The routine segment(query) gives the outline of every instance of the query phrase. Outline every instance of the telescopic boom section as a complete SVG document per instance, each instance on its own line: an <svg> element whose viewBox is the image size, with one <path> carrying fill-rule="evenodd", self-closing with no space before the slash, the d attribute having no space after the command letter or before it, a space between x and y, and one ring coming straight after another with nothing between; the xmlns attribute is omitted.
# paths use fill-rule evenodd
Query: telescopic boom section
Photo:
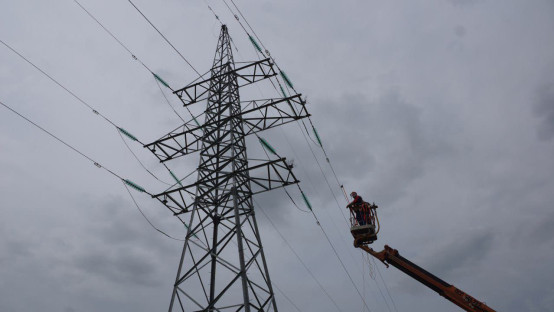
<svg viewBox="0 0 554 312"><path fill-rule="evenodd" d="M397 250L385 245L383 251L377 252L363 244L360 248L383 262L388 268L388 263L405 273L460 307L466 311L477 312L495 312L495 311L482 302L467 294L454 286L449 284L415 264L400 255Z"/></svg>

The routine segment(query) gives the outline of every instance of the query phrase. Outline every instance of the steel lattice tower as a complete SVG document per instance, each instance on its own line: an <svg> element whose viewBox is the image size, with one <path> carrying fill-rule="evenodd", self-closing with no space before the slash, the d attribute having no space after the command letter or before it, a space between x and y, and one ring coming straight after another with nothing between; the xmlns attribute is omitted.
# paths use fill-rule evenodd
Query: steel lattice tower
<svg viewBox="0 0 554 312"><path fill-rule="evenodd" d="M238 88L275 76L276 73L270 60L266 59L246 64L236 69L227 27L223 24L209 79L194 82L183 88L174 92L186 106L201 102L207 102L202 125L194 118L160 139L145 146L163 162L200 151L197 182L189 185L178 184L168 191L152 196L159 200L181 220L188 230L171 299L169 311L278 311L254 212L253 195L259 193L298 182L284 158L277 156L274 160L256 161L248 160L245 140L246 136L308 116L301 94L275 99L240 101Z"/></svg>

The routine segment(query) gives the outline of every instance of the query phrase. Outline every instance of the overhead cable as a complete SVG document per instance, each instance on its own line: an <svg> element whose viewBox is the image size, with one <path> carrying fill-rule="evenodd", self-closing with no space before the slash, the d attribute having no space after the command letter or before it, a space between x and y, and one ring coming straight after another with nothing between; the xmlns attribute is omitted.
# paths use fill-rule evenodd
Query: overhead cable
<svg viewBox="0 0 554 312"><path fill-rule="evenodd" d="M273 222L266 213L260 204L255 200L254 201L271 225L281 238L283 241L295 256L304 268L316 283L325 295L332 303L338 311L343 311L329 293L306 264L287 240L279 230L277 226Z"/></svg>
<svg viewBox="0 0 554 312"><path fill-rule="evenodd" d="M165 36L143 13L131 0L127 0L142 16L158 33L173 49L189 66L190 67L200 76L202 76L195 68L179 51Z"/></svg>
<svg viewBox="0 0 554 312"><path fill-rule="evenodd" d="M301 312L301 311L295 303L279 288L276 283L272 280L272 284L287 301L294 307L296 311Z"/></svg>
<svg viewBox="0 0 554 312"><path fill-rule="evenodd" d="M160 85L160 83L156 78L155 80L156 84L158 87L165 100L168 105L172 110L177 117L184 123L186 123L185 121L180 115L174 108L171 104L169 100L163 91L163 90ZM192 116L192 114L189 109L189 113L190 112ZM188 111L188 106L187 109Z"/></svg>
<svg viewBox="0 0 554 312"><path fill-rule="evenodd" d="M155 73L138 57L112 32L104 25L103 25L99 19L95 17L95 16L76 0L73 1L78 4L81 9L83 10L106 32L124 49L130 54L133 59L137 61L153 76L155 81L156 81L157 85L166 101L176 115L184 122L183 118L177 112L173 107L167 98L160 85L161 83L168 88L173 91L173 88L165 81L161 77ZM187 106L186 108L193 118L194 118L193 114Z"/></svg>
<svg viewBox="0 0 554 312"><path fill-rule="evenodd" d="M280 157L275 150L266 140L262 138L256 133L255 134L263 148L264 153L265 153L268 160L270 160L270 157L266 150L268 150L273 154L277 156L278 157ZM305 213L309 213L309 211L304 210L299 207L294 200L291 195L286 188L287 187L282 188L295 207L300 211Z"/></svg>
<svg viewBox="0 0 554 312"><path fill-rule="evenodd" d="M386 283L381 274L379 267L376 264L375 266L377 269L378 274L385 287L387 293L393 305L395 311L398 312L395 302L392 296ZM372 260L375 264L375 259L372 258ZM388 307L388 304L387 305Z"/></svg>
<svg viewBox="0 0 554 312"><path fill-rule="evenodd" d="M24 60L29 64L39 71L48 78L62 88L76 99L81 103L90 109L93 113L102 117L108 122L115 127L119 129L119 127L113 122L94 108L71 91L43 70L37 66L24 56L2 40L0 40L0 44L1 43Z"/></svg>
<svg viewBox="0 0 554 312"><path fill-rule="evenodd" d="M223 25L223 23L220 19L220 18L212 8L207 1L208 0L203 0L205 4L206 4L208 8L213 14L217 21L219 21L220 24Z"/></svg>
<svg viewBox="0 0 554 312"><path fill-rule="evenodd" d="M339 181L338 176L323 144L312 121L311 117L307 117L316 137L317 143L312 139L306 126L303 120L301 122L305 130L308 137L312 142L320 147L339 187L344 195L346 202L348 202L348 198L343 184ZM248 27L264 49L267 56L271 58L279 70L283 79L289 87L290 86L294 91L294 88L290 80L279 67L273 56L272 57L265 45L242 13L240 9L233 0L230 0L237 11ZM345 217L339 204L318 160L310 146L308 141L302 130L301 130L313 156L332 194L344 220L348 224L346 217ZM240 20L227 3L226 0L222 0L231 13L235 18L239 24L249 37L258 52L263 53L257 43L248 32ZM383 282L390 297L390 293L384 279ZM276 79L283 93L285 93L278 79ZM277 90L276 85L272 86Z"/></svg>
<svg viewBox="0 0 554 312"><path fill-rule="evenodd" d="M57 136L52 133L39 125L27 117L18 112L14 109L1 101L0 100L0 104L29 123L36 127L61 143L72 150L93 163L97 168L103 169L112 175L125 182L125 181L130 182L129 180L123 178L111 170L102 165L73 146L61 139ZM152 194L142 188L142 191L152 196Z"/></svg>
<svg viewBox="0 0 554 312"><path fill-rule="evenodd" d="M271 58L274 63L279 70L282 77L286 84L295 90L287 75L281 69L262 41L241 11L234 1L235 0L230 0L233 5L252 33L263 47L267 56ZM343 185L339 181L337 175L331 162L324 147L319 139L318 140L319 144L334 175L336 180L339 187L343 188ZM235 18L240 25L250 38L252 41L252 38L249 33L243 25L239 18L232 10L228 4L226 0L222 0L225 4L229 10L235 17ZM308 119L316 136L317 136L316 130L310 117ZM311 137L306 129L308 136L311 140ZM346 202L348 199L346 196ZM302 121L303 125L305 123ZM305 129L307 127L304 125ZM255 41L252 42L255 43Z"/></svg>
<svg viewBox="0 0 554 312"><path fill-rule="evenodd" d="M317 224L323 233L325 237L332 249L336 257L339 261L344 271L348 277L350 281L356 290L359 296L367 310L371 312L371 310L367 304L359 289L358 288L349 272L333 244L332 243L330 239L325 230L318 219L316 215L312 209L312 215L313 215L315 219Z"/></svg>
<svg viewBox="0 0 554 312"><path fill-rule="evenodd" d="M361 299L365 307L370 310L368 306L345 266L332 243L320 223L315 214L311 208L309 202L301 189L298 185L300 191L304 198L308 207L312 213L317 223L320 227L327 240L331 246L334 252ZM287 75L280 69L278 65L263 44L259 38L255 33L249 24L247 23L252 32L260 42L264 48L267 56L271 58L279 70L284 81L286 85L294 90L294 88ZM308 145L323 175L326 182L329 187L334 198L339 208L341 208L330 185L315 155L308 142ZM234 16L237 21L253 42L255 42L251 37L246 29L242 24L238 16L234 14L232 10L225 0L222 0L225 4L229 10ZM302 122L307 133L311 140L311 138L304 122ZM284 90L279 80L277 78L277 82L282 90ZM345 217L341 209L341 213L345 221L348 222ZM239 13L243 18L246 22L246 20L240 11ZM238 9L238 8L233 1L233 5ZM303 133L303 135L306 141L308 140ZM277 90L276 86L274 85L272 86Z"/></svg>
<svg viewBox="0 0 554 312"><path fill-rule="evenodd" d="M141 65L145 67L148 71L152 72L149 67L144 64L138 57L136 57L134 53L132 53L130 49L124 44L108 29L91 13L80 3L76 0L73 1L83 10L101 27L115 40L119 43L119 45L125 49L132 57L135 60L141 63Z"/></svg>
<svg viewBox="0 0 554 312"><path fill-rule="evenodd" d="M167 185L171 185L171 183L168 183L160 179L155 175L148 169L146 167L140 160L127 143L121 134L121 131L118 131L118 133L122 140L124 144L134 157L139 163L145 171L149 173L150 175L160 182Z"/></svg>
<svg viewBox="0 0 554 312"><path fill-rule="evenodd" d="M171 239L178 241L186 241L183 239L176 238L172 236L161 230L153 224L145 214L138 204L134 197L130 191L126 183L123 183L123 184L130 196L136 207L147 222L148 222L150 226L158 232Z"/></svg>
<svg viewBox="0 0 554 312"><path fill-rule="evenodd" d="M272 59L280 73L281 76L286 85L292 89L296 92L290 80L283 70L279 66L272 55L270 53L252 27L248 22L246 18L233 0L230 0L237 11L248 27L265 50L266 55ZM316 137L319 144L314 141L311 137L307 128L304 122L305 121L301 121L305 129L308 136L312 141L320 146L331 169L339 186L339 187L343 188L342 184L339 181L336 173L332 165L315 127L310 117L308 119ZM226 0L222 0L228 9L248 36L258 51L262 52L256 41L251 37L248 31L244 26L237 15L236 15L228 4ZM276 79L284 96L285 96L283 88L279 80ZM273 87L277 90L276 86ZM344 198L348 201L347 197Z"/></svg>
<svg viewBox="0 0 554 312"><path fill-rule="evenodd" d="M117 131L124 134L128 137L134 141L136 141L142 145L145 145L137 137L133 135L122 127L119 126L82 99L69 89L60 83L59 81L55 79L44 70L36 65L23 55L5 42L0 39L0 43L1 43L37 70L72 96L76 99L82 104L91 110L94 114L102 117L106 121L117 129ZM168 184L158 178L149 171L138 157L131 151L140 165L159 181ZM130 149L126 142L121 137L125 145Z"/></svg>
<svg viewBox="0 0 554 312"><path fill-rule="evenodd" d="M314 159L321 173L324 178L324 180L330 191L344 220L346 224L349 224L347 219L343 212L341 207L331 186L316 155L308 141L306 135L301 131L303 136Z"/></svg>
<svg viewBox="0 0 554 312"><path fill-rule="evenodd" d="M9 110L34 126L50 136L56 140L80 155L90 161L98 168L103 169L120 180L121 180L127 191L131 197L137 208L150 225L157 231L161 233L169 238L180 241L184 241L183 239L179 239L171 236L158 228L150 221L139 206L134 197L130 191L127 185L133 184L130 180L122 178L122 177L113 171L102 165L73 146L61 139L60 138L17 111L8 105L0 101L0 104ZM142 191L151 196L153 195L139 186Z"/></svg>
<svg viewBox="0 0 554 312"><path fill-rule="evenodd" d="M304 212L308 212L310 211L305 211L299 208L292 198L288 192L286 192L289 198L295 207L300 210ZM370 265L372 264L367 260L364 259L366 258L363 258L364 254L360 254L362 255L362 265ZM374 281L385 301L385 303L387 303L387 307L388 307L388 303L382 294L382 292L378 283L374 279ZM329 216L331 219L332 223L335 227L337 231L337 232L341 233L336 224L331 216ZM294 149L285 134L283 133L284 136L290 147L293 151L294 154ZM344 236L339 234L339 235L345 244L348 244ZM349 248L348 251L350 255L353 259L353 255ZM309 178L309 175L307 176L309 180L309 181L313 188L313 183ZM363 284L365 288L365 280L363 280ZM314 188L314 192L315 190L317 193L317 189ZM305 198L304 196L305 200L307 200L306 196ZM302 165L300 167L303 169ZM390 311L390 308L387 309ZM367 263L364 262L368 261ZM363 276L363 271L362 274Z"/></svg>

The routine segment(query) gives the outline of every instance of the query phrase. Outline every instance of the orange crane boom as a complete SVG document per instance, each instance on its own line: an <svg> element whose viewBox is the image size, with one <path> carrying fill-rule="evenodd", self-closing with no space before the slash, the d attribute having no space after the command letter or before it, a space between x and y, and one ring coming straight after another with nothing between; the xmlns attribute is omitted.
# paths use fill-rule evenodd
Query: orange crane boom
<svg viewBox="0 0 554 312"><path fill-rule="evenodd" d="M359 246L359 247L384 263L388 268L388 263L405 273L460 307L466 311L477 312L495 312L495 311L482 302L467 294L454 286L449 284L415 264L400 255L397 250L385 245L383 251L377 252L365 245Z"/></svg>

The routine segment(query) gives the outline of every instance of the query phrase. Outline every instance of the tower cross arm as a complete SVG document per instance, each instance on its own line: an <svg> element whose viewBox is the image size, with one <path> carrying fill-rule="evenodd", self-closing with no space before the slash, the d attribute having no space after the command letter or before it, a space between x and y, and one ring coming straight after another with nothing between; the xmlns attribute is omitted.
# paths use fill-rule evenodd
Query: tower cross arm
<svg viewBox="0 0 554 312"><path fill-rule="evenodd" d="M233 75L237 77L238 88L277 75L269 58L258 61L249 63L248 64L232 70L216 74L209 78L196 83L191 84L173 92L182 100L184 107L206 99L210 93L212 85L211 81L218 80L224 75Z"/></svg>
<svg viewBox="0 0 554 312"><path fill-rule="evenodd" d="M244 176L248 176L252 186L251 193L256 194L289 185L295 184L300 182L296 177L292 171L292 167L286 162L286 158L279 158L277 159L268 161L250 166L244 169L238 170L233 174ZM209 177L201 179L194 183L160 193L152 196L160 201L176 215L186 213L190 211L194 204L193 200L187 200L187 198L193 198L194 194L193 190L196 188L201 191L195 197L204 199L202 205L215 204L207 202L209 197L205 196L216 189L225 190L232 175L228 175L229 179L218 179L214 177ZM230 188L227 192L231 192Z"/></svg>
<svg viewBox="0 0 554 312"><path fill-rule="evenodd" d="M201 141L203 132L201 126L192 125L191 123L185 123L184 125L179 127L161 138L151 143L144 145L144 147L148 149L162 162L178 157L193 153L201 149L202 141Z"/></svg>
<svg viewBox="0 0 554 312"><path fill-rule="evenodd" d="M292 170L292 166L287 163L285 158L280 158L275 160L267 162L263 164L249 168L250 172L250 180L252 184L252 193L257 194L301 182L297 179Z"/></svg>
<svg viewBox="0 0 554 312"><path fill-rule="evenodd" d="M278 99L260 100L255 100L249 101L245 108L241 117L245 127L245 135L256 133L262 131L291 122L311 116L306 109L306 102L301 98L301 94L297 94L292 96Z"/></svg>
<svg viewBox="0 0 554 312"><path fill-rule="evenodd" d="M245 135L249 135L291 122L297 120L305 118L310 116L305 106L306 102L301 98L301 94L297 94L289 97L274 99L255 100L247 101L243 110L238 114L234 114L226 117L221 120L213 120L206 123L201 126L195 126L190 123L176 129L165 136L155 141L144 146L147 148L162 162L199 151L203 136L210 136L213 132L217 130L217 125L223 123L230 119L240 117L244 123L245 131Z"/></svg>

